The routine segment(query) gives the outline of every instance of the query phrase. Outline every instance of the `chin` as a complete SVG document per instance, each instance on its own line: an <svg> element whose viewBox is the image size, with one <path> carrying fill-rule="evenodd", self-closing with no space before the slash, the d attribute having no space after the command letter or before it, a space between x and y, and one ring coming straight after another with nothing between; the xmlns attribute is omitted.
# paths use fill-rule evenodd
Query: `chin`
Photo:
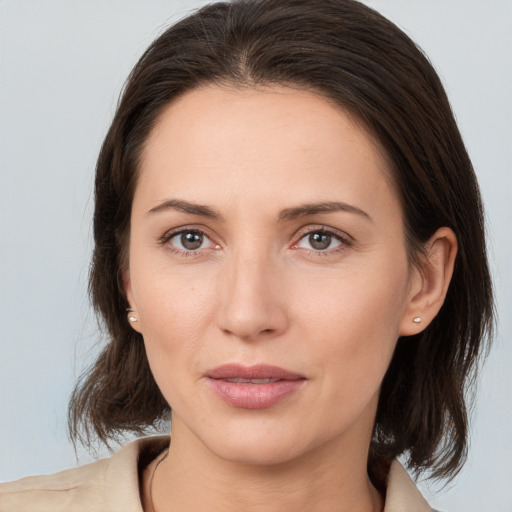
<svg viewBox="0 0 512 512"><path fill-rule="evenodd" d="M301 454L297 447L287 446L281 443L278 447L273 443L261 443L251 442L239 446L235 445L225 446L220 447L216 454L221 458L230 462L242 465L267 467L280 465L288 463L298 458Z"/></svg>
<svg viewBox="0 0 512 512"><path fill-rule="evenodd" d="M322 443L318 441L319 436L315 436L309 442L307 434L300 428L295 428L288 422L277 426L272 420L251 425L245 424L230 425L219 427L214 436L209 435L214 431L208 432L202 440L204 445L214 454L224 460L243 465L262 466L274 466L288 463L303 456Z"/></svg>

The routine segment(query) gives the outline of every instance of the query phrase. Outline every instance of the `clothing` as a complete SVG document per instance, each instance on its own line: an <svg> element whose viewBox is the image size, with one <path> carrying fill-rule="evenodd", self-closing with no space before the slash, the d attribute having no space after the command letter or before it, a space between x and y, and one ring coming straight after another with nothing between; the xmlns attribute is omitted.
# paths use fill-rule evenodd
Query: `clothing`
<svg viewBox="0 0 512 512"><path fill-rule="evenodd" d="M140 475L145 466L166 448L169 442L169 437L152 437L139 440L127 445L111 457L73 469L63 471L53 475L29 477L13 482L0 484L0 512L143 512L140 494ZM412 480L398 461L393 461L388 478L386 502L384 512L433 512L422 496Z"/></svg>

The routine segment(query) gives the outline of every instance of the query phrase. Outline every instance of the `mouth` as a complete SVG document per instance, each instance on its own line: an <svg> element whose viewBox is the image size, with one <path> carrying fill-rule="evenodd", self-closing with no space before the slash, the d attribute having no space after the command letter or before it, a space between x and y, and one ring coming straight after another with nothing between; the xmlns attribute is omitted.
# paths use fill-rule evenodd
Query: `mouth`
<svg viewBox="0 0 512 512"><path fill-rule="evenodd" d="M263 409L271 407L299 391L307 379L303 375L274 366L266 365L245 366L237 364L228 364L210 370L206 375L211 390L226 403L233 407L245 409Z"/></svg>
<svg viewBox="0 0 512 512"><path fill-rule="evenodd" d="M252 384L266 384L279 381L280 379L267 378L263 379L252 379L233 377L235 378L231 378L221 379L227 382L243 383Z"/></svg>

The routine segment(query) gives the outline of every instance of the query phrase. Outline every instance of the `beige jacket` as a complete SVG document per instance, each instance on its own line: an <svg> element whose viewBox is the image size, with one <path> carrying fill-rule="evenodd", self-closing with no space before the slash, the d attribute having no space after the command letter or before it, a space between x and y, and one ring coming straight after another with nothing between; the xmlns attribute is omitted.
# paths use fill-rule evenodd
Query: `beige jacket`
<svg viewBox="0 0 512 512"><path fill-rule="evenodd" d="M0 512L143 512L140 496L139 483L139 461L148 461L165 447L168 442L168 437L154 437L139 440L127 445L111 457L73 469L63 471L53 475L29 477L13 482L0 484ZM433 512L402 466L396 460L391 467L388 482L386 502L384 512Z"/></svg>

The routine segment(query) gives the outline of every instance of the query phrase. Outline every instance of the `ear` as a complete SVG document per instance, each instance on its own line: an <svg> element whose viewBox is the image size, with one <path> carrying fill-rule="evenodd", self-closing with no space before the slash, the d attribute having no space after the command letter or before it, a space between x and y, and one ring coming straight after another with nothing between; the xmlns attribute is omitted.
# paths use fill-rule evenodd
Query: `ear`
<svg viewBox="0 0 512 512"><path fill-rule="evenodd" d="M406 309L400 325L400 336L406 336L413 335L423 331L436 316L444 302L453 271L457 250L457 240L453 231L447 227L439 228L425 245L425 255L421 257L421 262L412 269L410 292Z"/></svg>
<svg viewBox="0 0 512 512"><path fill-rule="evenodd" d="M127 312L127 320L132 328L137 332L141 334L140 320L135 301L134 300L129 271L125 270L123 273L123 285L127 300L130 308Z"/></svg>

